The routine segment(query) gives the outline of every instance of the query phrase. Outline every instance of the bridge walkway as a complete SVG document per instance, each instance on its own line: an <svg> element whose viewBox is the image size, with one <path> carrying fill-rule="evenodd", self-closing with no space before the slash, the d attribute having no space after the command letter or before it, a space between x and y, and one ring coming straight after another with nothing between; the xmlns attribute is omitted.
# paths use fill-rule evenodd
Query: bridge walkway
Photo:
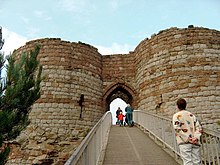
<svg viewBox="0 0 220 165"><path fill-rule="evenodd" d="M116 125L112 125L114 126L111 126L109 137L105 155L103 165L163 165L167 164L172 165L178 165L178 163L168 154L158 145L146 134L138 128L136 127L121 127Z"/></svg>

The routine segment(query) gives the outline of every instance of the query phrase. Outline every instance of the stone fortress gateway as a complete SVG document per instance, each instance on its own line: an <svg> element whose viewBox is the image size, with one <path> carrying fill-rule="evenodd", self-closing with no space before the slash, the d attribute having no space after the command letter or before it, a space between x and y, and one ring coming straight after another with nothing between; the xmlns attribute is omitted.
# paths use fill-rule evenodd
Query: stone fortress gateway
<svg viewBox="0 0 220 165"><path fill-rule="evenodd" d="M46 77L41 84L41 98L35 103L29 116L31 123L21 134L12 145L12 153L7 164L38 164L45 163L58 164L66 161L88 132L101 117L109 108L110 103L116 98L120 98L126 102L131 104L135 109L143 110L165 116L170 118L176 110L176 102L177 98L182 97L186 99L188 103L187 109L193 111L201 120L204 126L215 123L220 122L220 31L199 27L190 26L187 28L172 28L161 31L157 34L152 35L150 39L146 38L129 54L101 55L95 47L81 42L69 42L54 38L48 38L35 40L28 42L24 46L17 49L14 53L18 55L25 51L33 50L35 43L41 44L40 54L38 56L40 63L43 67L43 75ZM85 95L81 110L79 102L81 95Z"/></svg>

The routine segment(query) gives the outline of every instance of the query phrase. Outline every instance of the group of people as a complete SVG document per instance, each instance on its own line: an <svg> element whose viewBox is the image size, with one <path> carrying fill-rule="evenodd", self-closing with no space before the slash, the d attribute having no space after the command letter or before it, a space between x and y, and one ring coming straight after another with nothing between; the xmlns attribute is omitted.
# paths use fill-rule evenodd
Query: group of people
<svg viewBox="0 0 220 165"><path fill-rule="evenodd" d="M116 124L122 126L124 126L129 125L127 126L132 127L133 125L133 110L131 106L129 105L131 104L127 104L127 107L125 109L126 114L124 115L122 110L121 110L119 106L116 112L116 117L117 119Z"/></svg>
<svg viewBox="0 0 220 165"><path fill-rule="evenodd" d="M172 119L173 127L175 131L176 140L178 144L180 152L181 157L184 165L199 165L201 164L200 153L200 138L202 133L202 129L201 125L195 115L191 112L186 110L186 106L187 104L185 99L181 98L179 99L178 99L176 103L177 107L177 112L174 114ZM119 106L116 112L117 122L115 123L123 127L126 123L129 126L133 126L133 110L129 104L128 103L125 109L126 115L123 115L123 113Z"/></svg>

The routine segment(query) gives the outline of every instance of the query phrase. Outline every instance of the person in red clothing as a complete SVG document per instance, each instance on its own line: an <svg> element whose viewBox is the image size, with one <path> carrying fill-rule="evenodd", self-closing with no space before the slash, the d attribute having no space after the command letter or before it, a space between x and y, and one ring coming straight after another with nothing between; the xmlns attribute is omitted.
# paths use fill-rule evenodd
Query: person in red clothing
<svg viewBox="0 0 220 165"><path fill-rule="evenodd" d="M118 117L120 124L120 126L123 126L125 114L124 116L122 112L120 112L120 115L119 113Z"/></svg>
<svg viewBox="0 0 220 165"><path fill-rule="evenodd" d="M116 119L117 117L116 125L119 125L120 123L119 118L118 120L118 115L121 114L119 113L123 111L120 109L120 108L119 106L116 112Z"/></svg>

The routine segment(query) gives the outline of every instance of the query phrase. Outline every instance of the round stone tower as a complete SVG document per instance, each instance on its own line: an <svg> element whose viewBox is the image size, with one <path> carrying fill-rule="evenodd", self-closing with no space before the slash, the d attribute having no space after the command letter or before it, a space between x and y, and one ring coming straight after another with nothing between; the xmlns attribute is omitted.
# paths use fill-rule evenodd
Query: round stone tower
<svg viewBox="0 0 220 165"><path fill-rule="evenodd" d="M214 30L189 26L190 27L181 29L177 28L172 28L161 31L157 34L152 35L150 39L143 40L136 48L134 52L136 59L136 80L137 92L139 96L138 103L138 109L143 109L155 113L170 117L172 116L176 109L176 102L178 98L183 97L188 101L187 109L199 116L203 124L213 123L218 121L220 116L220 35L220 31Z"/></svg>
<svg viewBox="0 0 220 165"><path fill-rule="evenodd" d="M62 41L59 39L41 39L37 40L31 41L14 52L18 57L23 52L28 52L34 49L34 44L40 44L41 48L38 57L40 63L43 67L43 73L44 78L41 84L41 98L34 104L29 116L31 122L27 129L22 132L12 150L13 154L10 156L8 163L16 163L39 164L44 162L47 163L59 163L67 160L70 155L76 147L105 112L102 108L102 56L98 53L97 49L87 44ZM13 161L9 162L11 158Z"/></svg>
<svg viewBox="0 0 220 165"><path fill-rule="evenodd" d="M58 39L42 39L31 41L13 53L18 56L23 52L28 52L34 49L34 44L40 44L41 48L38 57L40 63L43 67L43 76L45 77L41 84L41 97L33 106L29 116L31 123L12 144L12 151L7 164L57 164L65 162L93 126L109 108L111 101L118 97L131 104L135 109L143 110L171 118L176 110L176 100L181 97L185 98L188 104L187 109L193 112L200 117L203 125L211 124L219 122L220 112L220 31L204 28L190 26L187 28L172 28L161 31L157 34L152 35L150 39L146 38L133 51L128 54L119 54L102 56L93 46L80 42L69 42Z"/></svg>

